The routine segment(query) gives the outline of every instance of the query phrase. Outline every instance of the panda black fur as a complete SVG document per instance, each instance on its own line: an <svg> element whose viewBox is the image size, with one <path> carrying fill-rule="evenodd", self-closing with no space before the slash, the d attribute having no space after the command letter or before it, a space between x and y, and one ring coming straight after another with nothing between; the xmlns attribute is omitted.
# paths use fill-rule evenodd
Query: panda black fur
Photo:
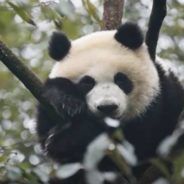
<svg viewBox="0 0 184 184"><path fill-rule="evenodd" d="M60 163L77 162L83 160L87 147L97 136L106 131L106 128L102 122L104 117L108 116L119 120L126 138L135 148L135 153L139 161L143 161L156 156L156 151L160 143L164 138L172 133L176 126L178 118L184 105L184 91L177 79L171 71L167 76L160 65L150 59L147 49L144 43L142 32L137 25L130 23L125 23L117 31L103 31L90 34L71 42L68 39L63 33L54 33L51 39L49 47L49 52L51 57L58 61L54 66L45 84L43 92L55 109L58 114L52 115L40 105L38 109L38 118L37 131L42 145L48 155ZM77 183L85 183L85 181L80 181ZM101 165L107 167L106 163ZM65 183L70 184L70 182Z"/></svg>

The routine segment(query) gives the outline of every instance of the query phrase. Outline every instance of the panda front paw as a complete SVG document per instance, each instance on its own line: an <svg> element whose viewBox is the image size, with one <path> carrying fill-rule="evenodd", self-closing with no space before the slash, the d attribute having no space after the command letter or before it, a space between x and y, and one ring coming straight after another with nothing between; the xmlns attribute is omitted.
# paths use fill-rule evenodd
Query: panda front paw
<svg viewBox="0 0 184 184"><path fill-rule="evenodd" d="M54 102L53 105L55 109L58 114L67 118L72 118L80 114L84 113L85 109L86 109L86 105L84 101L82 99L78 99L74 97L64 96L62 98Z"/></svg>
<svg viewBox="0 0 184 184"><path fill-rule="evenodd" d="M103 132L104 132L104 126L98 121L96 121L90 117L86 117L83 119L75 119L75 124L73 120L70 120L66 122L64 126L60 126L60 124L57 125L51 129L50 129L44 142L44 149L46 154L58 162L62 164L72 163L76 162L80 162L83 160L87 147L92 141L95 138Z"/></svg>

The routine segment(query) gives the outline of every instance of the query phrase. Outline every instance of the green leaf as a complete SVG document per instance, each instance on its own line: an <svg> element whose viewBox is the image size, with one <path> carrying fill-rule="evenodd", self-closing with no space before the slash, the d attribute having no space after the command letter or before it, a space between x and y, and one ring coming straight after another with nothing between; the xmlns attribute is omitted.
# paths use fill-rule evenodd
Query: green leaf
<svg viewBox="0 0 184 184"><path fill-rule="evenodd" d="M102 26L102 22L99 17L98 15L98 11L96 7L95 8L94 4L91 3L90 0L82 0L83 5L88 13L92 18L94 18L95 21L101 26Z"/></svg>
<svg viewBox="0 0 184 184"><path fill-rule="evenodd" d="M30 24L34 26L36 26L36 24L33 20L31 16L26 10L24 6L20 5L19 6L9 1L8 2L8 3L19 16L25 21Z"/></svg>

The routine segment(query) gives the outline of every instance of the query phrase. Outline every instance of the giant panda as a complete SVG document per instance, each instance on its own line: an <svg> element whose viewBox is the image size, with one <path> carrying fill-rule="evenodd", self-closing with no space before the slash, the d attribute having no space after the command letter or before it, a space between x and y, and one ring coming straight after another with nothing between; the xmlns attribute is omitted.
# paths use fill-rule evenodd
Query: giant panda
<svg viewBox="0 0 184 184"><path fill-rule="evenodd" d="M103 124L105 116L120 121L119 126L122 130L127 141L134 147L134 151L138 162L141 162L157 156L157 150L159 145L166 137L172 133L177 124L178 118L184 105L184 90L172 72L166 74L161 66L150 58L147 47L144 41L143 33L137 25L130 22L122 24L117 30L95 32L72 41L70 41L64 33L58 32L54 32L49 43L49 54L56 61L44 85L43 92L43 96L47 98L57 113L51 112L40 104L38 108L37 130L41 144L46 153L57 162L62 164L79 162L83 160L91 142L97 137L107 131L108 128ZM60 182L68 184L74 182L84 184L89 183L83 178L84 172L80 171L72 180ZM111 168L111 162L107 159L106 163L101 164L101 169Z"/></svg>

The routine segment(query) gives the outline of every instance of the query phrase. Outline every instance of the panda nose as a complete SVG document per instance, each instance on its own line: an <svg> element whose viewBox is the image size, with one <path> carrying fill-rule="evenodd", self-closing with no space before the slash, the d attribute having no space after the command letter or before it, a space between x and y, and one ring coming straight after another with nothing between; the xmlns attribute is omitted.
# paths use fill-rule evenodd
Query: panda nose
<svg viewBox="0 0 184 184"><path fill-rule="evenodd" d="M97 109L101 112L105 114L113 113L118 107L116 104L110 104L108 105L101 105L97 106Z"/></svg>

